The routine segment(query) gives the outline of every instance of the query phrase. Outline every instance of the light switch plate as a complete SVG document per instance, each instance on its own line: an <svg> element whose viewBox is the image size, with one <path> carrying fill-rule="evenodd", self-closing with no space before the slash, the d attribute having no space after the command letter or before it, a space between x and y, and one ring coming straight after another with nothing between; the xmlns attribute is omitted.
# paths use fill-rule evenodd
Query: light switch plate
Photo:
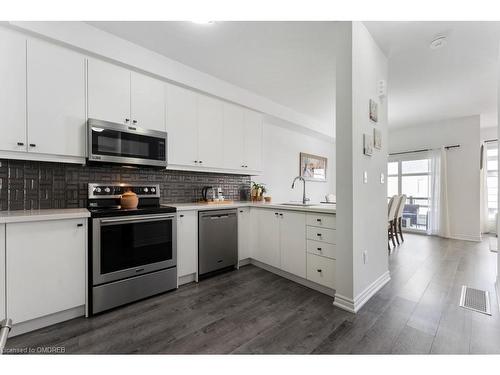
<svg viewBox="0 0 500 375"><path fill-rule="evenodd" d="M367 171L364 171L363 176L363 183L366 184L368 183L368 175Z"/></svg>
<svg viewBox="0 0 500 375"><path fill-rule="evenodd" d="M385 176L383 172L380 174L380 183L383 184L385 183Z"/></svg>

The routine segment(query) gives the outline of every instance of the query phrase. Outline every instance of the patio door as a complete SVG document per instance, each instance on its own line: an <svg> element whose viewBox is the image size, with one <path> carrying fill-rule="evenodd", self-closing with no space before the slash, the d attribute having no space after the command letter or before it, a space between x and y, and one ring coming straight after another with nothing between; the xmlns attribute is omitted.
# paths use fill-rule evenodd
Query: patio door
<svg viewBox="0 0 500 375"><path fill-rule="evenodd" d="M431 177L430 164L430 159L425 155L415 155L406 155L399 159L393 159L389 161L387 174L388 198L394 195L406 194L407 198L406 204L403 211L402 225L404 229L411 231L426 232L429 225L429 208L431 196L430 181Z"/></svg>

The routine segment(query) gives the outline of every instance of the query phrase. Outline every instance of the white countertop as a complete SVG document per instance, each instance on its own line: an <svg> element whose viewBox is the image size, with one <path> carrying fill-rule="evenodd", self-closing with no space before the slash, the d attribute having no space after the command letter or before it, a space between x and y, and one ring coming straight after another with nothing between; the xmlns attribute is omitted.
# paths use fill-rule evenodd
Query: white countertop
<svg viewBox="0 0 500 375"><path fill-rule="evenodd" d="M267 203L245 202L238 202L236 201L232 203L213 204L201 203L177 203L165 204L168 206L176 207L177 211L208 210L230 209L244 207L251 207L275 209L286 210L310 212L336 214L336 204L321 204L319 203L308 207L284 205L279 203Z"/></svg>
<svg viewBox="0 0 500 375"><path fill-rule="evenodd" d="M9 223L20 222L39 221L52 220L69 219L86 218L90 217L90 212L84 208L71 209L55 209L33 210L28 210L0 211L0 224Z"/></svg>

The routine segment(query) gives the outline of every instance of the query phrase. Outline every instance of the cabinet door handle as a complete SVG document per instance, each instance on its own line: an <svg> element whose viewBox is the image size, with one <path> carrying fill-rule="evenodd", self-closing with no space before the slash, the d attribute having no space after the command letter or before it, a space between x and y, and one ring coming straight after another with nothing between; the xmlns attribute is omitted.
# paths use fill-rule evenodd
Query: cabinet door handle
<svg viewBox="0 0 500 375"><path fill-rule="evenodd" d="M181 218L185 216L181 214L182 215L179 215Z"/></svg>
<svg viewBox="0 0 500 375"><path fill-rule="evenodd" d="M319 237L322 237L322 234L321 233L317 233L318 238Z"/></svg>
<svg viewBox="0 0 500 375"><path fill-rule="evenodd" d="M323 220L321 219L317 219L316 218L317 222L321 222Z"/></svg>
<svg viewBox="0 0 500 375"><path fill-rule="evenodd" d="M241 210L238 212L242 213L245 211Z"/></svg>
<svg viewBox="0 0 500 375"><path fill-rule="evenodd" d="M32 143L30 143L29 146L32 147L36 147L36 144Z"/></svg>
<svg viewBox="0 0 500 375"><path fill-rule="evenodd" d="M317 269L317 272L321 273L323 271L321 269Z"/></svg>
<svg viewBox="0 0 500 375"><path fill-rule="evenodd" d="M24 143L22 142L17 142L17 146L24 146Z"/></svg>
<svg viewBox="0 0 500 375"><path fill-rule="evenodd" d="M276 216L280 215L276 212L275 211L275 216Z"/></svg>
<svg viewBox="0 0 500 375"><path fill-rule="evenodd" d="M318 247L317 249L318 251L322 251L322 248Z"/></svg>
<svg viewBox="0 0 500 375"><path fill-rule="evenodd" d="M133 120L133 122L132 120L133 124L137 124L137 120Z"/></svg>
<svg viewBox="0 0 500 375"><path fill-rule="evenodd" d="M83 224L82 223L78 223L77 226L78 227L83 227Z"/></svg>
<svg viewBox="0 0 500 375"><path fill-rule="evenodd" d="M283 217L283 213L278 214L281 216L279 217Z"/></svg>
<svg viewBox="0 0 500 375"><path fill-rule="evenodd" d="M200 160L199 162L200 164L204 162Z"/></svg>
<svg viewBox="0 0 500 375"><path fill-rule="evenodd" d="M198 161L196 160L194 160L194 163L198 163Z"/></svg>
<svg viewBox="0 0 500 375"><path fill-rule="evenodd" d="M129 123L130 121L130 119L126 118L125 121L125 123Z"/></svg>

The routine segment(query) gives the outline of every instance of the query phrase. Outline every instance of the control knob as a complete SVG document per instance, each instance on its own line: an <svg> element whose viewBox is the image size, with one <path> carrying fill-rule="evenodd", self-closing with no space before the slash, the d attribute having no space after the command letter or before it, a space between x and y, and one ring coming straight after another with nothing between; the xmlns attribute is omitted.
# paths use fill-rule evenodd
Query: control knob
<svg viewBox="0 0 500 375"><path fill-rule="evenodd" d="M109 192L111 191L109 187L106 187L104 191L107 193L111 193Z"/></svg>

